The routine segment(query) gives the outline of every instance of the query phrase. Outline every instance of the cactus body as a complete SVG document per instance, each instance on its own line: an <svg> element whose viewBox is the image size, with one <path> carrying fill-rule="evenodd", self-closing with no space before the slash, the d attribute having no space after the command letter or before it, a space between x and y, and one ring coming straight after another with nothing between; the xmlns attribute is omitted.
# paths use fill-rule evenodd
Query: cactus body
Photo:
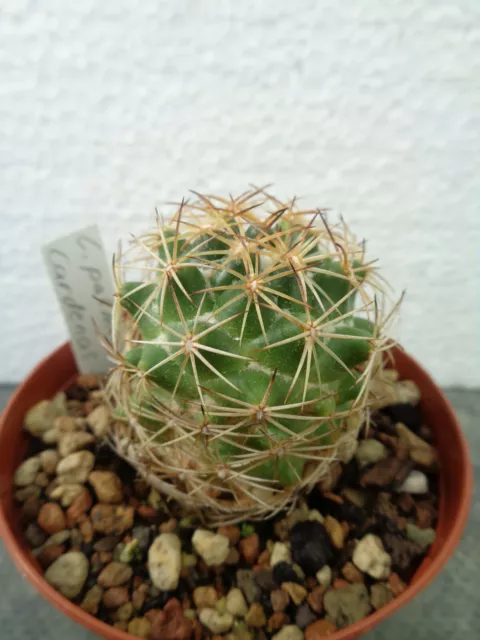
<svg viewBox="0 0 480 640"><path fill-rule="evenodd" d="M365 260L364 249L355 243L344 223L330 228L322 211L298 211L294 202L285 204L257 189L233 200L200 196L197 202L181 204L169 224L158 221L156 230L135 240L131 250L116 263L117 298L115 303L113 352L117 365L109 380L120 420L116 443L160 488L191 505L203 506L216 518L233 520L244 516L257 517L282 508L323 475L347 442L355 441L357 430L369 407L369 381L381 365L381 353L386 347L385 320L381 312L381 290L375 268Z"/></svg>

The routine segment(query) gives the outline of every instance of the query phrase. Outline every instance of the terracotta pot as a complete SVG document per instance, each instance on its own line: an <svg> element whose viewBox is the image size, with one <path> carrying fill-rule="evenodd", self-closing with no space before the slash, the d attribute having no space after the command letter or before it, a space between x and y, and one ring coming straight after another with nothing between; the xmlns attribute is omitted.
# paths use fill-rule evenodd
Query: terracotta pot
<svg viewBox="0 0 480 640"><path fill-rule="evenodd" d="M405 352L395 348L394 355L395 365L402 377L414 380L420 388L422 395L422 408L426 421L433 431L440 462L440 506L436 541L405 592L383 608L361 621L330 636L331 640L343 640L357 638L397 611L428 585L441 570L453 553L460 539L467 520L473 487L473 476L466 443L459 424L447 399L425 371ZM22 536L12 499L12 480L15 469L22 459L26 446L26 439L22 427L23 419L27 410L38 401L51 397L58 391L67 387L76 374L76 367L69 344L64 344L40 363L17 390L4 411L0 425L0 533L9 552L19 570L38 590L43 596L71 618L103 637L115 640L132 640L133 636L111 627L85 612L62 596L44 581L40 568L30 551Z"/></svg>

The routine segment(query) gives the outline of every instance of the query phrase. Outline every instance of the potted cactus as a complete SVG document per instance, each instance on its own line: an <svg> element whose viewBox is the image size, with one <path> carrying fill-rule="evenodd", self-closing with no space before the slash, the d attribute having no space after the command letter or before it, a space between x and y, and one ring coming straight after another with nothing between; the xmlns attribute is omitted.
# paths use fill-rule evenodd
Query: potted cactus
<svg viewBox="0 0 480 640"><path fill-rule="evenodd" d="M114 364L105 382L94 376L78 376L68 344L44 360L19 389L5 411L0 428L0 461L6 487L0 509L0 531L19 568L55 606L100 635L121 640L139 636L152 640L198 640L223 635L231 640L315 640L320 637L355 638L395 611L431 581L452 553L465 524L473 484L465 442L447 400L424 371L393 342L389 331L399 303L391 303L377 268L343 222L331 224L322 210L300 211L294 200L285 204L258 188L233 199L198 195L192 202L182 201L169 223L157 217L156 228L133 241L113 262L116 288L112 313L112 337L104 344Z"/></svg>

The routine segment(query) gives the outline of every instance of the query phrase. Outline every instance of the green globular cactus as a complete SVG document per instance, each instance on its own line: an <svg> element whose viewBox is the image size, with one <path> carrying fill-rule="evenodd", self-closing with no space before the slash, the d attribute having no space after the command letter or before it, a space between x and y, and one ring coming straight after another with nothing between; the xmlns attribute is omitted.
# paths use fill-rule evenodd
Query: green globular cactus
<svg viewBox="0 0 480 640"><path fill-rule="evenodd" d="M159 220L154 231L136 239L123 257L117 257L115 269L117 287L112 352L117 364L109 379L119 421L115 439L120 449L160 489L191 505L200 506L219 521L261 516L284 507L328 472L329 465L356 441L357 431L370 407L369 382L382 366L382 351L388 348L382 302L382 287L374 266L365 259L364 247L356 243L345 224L329 225L322 210L299 211L294 201L284 204L258 188L236 198L200 196L193 203L182 202L169 224Z"/></svg>

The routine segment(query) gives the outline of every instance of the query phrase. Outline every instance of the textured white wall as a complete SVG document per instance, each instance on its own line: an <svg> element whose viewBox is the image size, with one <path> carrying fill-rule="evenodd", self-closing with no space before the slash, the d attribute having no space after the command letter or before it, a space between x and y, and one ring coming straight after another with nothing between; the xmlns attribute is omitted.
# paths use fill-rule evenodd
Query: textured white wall
<svg viewBox="0 0 480 640"><path fill-rule="evenodd" d="M357 233L369 239L370 255L380 257L386 275L397 289L408 289L399 332L403 344L421 360L442 384L480 385L479 299L480 195L480 0L357 0L343 3L336 0L128 1L0 0L0 301L0 380L18 381L38 360L67 336L41 260L41 244L86 224L98 222L110 252L117 237L146 226L155 205L183 196L189 188L238 192L251 182L273 182L281 195L303 194L308 202L341 211Z"/></svg>

